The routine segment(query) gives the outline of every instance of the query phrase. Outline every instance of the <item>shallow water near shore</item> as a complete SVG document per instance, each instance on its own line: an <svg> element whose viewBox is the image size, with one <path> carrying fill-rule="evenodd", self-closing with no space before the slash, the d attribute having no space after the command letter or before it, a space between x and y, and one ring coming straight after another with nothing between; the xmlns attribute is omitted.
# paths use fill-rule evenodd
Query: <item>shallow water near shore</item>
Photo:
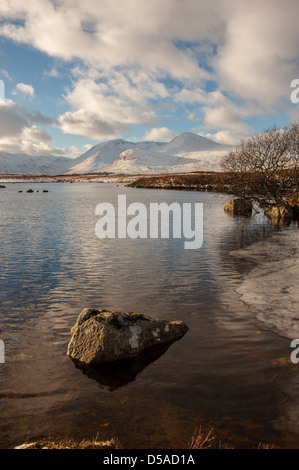
<svg viewBox="0 0 299 470"><path fill-rule="evenodd" d="M290 339L257 316L254 307L240 299L240 289L256 265L253 257L235 256L230 253L254 245L258 242L272 243L275 250L275 229L268 219L259 214L251 218L231 217L223 212L222 206L230 198L226 195L192 192L133 189L114 184L74 183L30 184L35 193L27 194L28 184L16 183L1 190L0 275L0 337L5 343L5 364L0 364L0 444L3 449L40 437L85 439L98 435L102 440L117 437L125 448L187 448L196 426L212 427L225 440L237 447L257 445L262 441L299 448L299 428L293 414L295 404L291 389L298 378L299 366L290 363ZM189 327L188 333L160 356L133 374L130 380L111 389L103 377L84 373L65 355L71 328L80 312L85 307L137 312L164 319L185 321ZM168 202L202 202L204 206L204 244L199 250L185 250L183 240L165 239L130 239L100 240L95 235L96 205L103 201L117 204L117 194L126 194L128 202ZM290 233L297 228L295 223L283 230Z"/></svg>

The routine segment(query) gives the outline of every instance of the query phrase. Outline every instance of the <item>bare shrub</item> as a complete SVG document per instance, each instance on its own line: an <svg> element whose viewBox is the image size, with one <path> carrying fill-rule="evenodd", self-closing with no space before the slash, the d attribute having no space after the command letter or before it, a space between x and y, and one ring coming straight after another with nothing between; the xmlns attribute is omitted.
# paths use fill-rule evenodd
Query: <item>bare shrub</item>
<svg viewBox="0 0 299 470"><path fill-rule="evenodd" d="M298 124L292 124L279 129L275 126L270 129L265 130L263 133L254 135L246 140L242 140L241 145L227 154L222 161L222 169L230 174L233 187L234 193L244 198L248 198L256 200L262 206L267 207L274 205L280 206L286 204L287 199L293 196L299 190L299 128Z"/></svg>

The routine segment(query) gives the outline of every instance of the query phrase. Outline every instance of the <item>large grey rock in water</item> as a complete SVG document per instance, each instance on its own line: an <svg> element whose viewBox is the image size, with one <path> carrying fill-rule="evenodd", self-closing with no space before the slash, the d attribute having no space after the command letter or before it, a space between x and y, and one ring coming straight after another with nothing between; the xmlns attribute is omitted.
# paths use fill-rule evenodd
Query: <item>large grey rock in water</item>
<svg viewBox="0 0 299 470"><path fill-rule="evenodd" d="M105 310L87 309L86 307L80 314L75 324L71 330L72 337L68 345L67 354L74 360L86 364L97 364L135 357L147 348L165 343L172 342L177 340L184 336L188 329L187 325L180 321L175 321L157 320L147 316L135 313L112 312Z"/></svg>
<svg viewBox="0 0 299 470"><path fill-rule="evenodd" d="M228 213L232 215L236 215L249 216L252 214L252 202L249 200L242 198L235 198L225 203L223 207L223 210Z"/></svg>

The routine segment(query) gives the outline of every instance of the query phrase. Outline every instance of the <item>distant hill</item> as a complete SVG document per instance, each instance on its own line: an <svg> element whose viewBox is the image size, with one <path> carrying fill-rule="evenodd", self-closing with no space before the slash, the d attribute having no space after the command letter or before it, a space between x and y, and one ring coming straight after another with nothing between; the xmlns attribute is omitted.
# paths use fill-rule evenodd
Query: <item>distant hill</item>
<svg viewBox="0 0 299 470"><path fill-rule="evenodd" d="M3 152L0 152L0 174L8 174L35 175L39 174L50 175L64 173L68 171L74 159L64 157L42 156L31 156L24 154L15 154Z"/></svg>

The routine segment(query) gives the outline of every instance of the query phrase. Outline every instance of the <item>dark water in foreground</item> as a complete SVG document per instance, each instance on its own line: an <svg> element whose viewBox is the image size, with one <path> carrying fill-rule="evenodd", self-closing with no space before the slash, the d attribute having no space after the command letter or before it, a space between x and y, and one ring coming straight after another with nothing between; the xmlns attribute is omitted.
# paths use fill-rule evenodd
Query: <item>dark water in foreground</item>
<svg viewBox="0 0 299 470"><path fill-rule="evenodd" d="M231 251L271 236L273 228L265 218L257 216L250 219L228 217L221 208L228 196L204 193L131 189L111 184L9 184L0 193L1 214L0 251L0 339L5 340L6 362L0 366L0 444L2 448L14 446L37 437L74 438L79 440L96 436L103 439L118 437L124 448L186 448L197 425L208 426L239 448L265 441L299 447L299 435L287 433L274 426L281 413L281 404L288 398L275 383L276 375L292 373L282 359L290 355L289 341L263 329L250 312L239 300L235 291L243 274L251 266L229 255ZM170 320L183 320L189 325L189 332L153 362L133 365L129 371L116 370L113 381L109 373L89 376L78 369L66 355L71 329L81 309L89 307L138 312ZM182 240L130 240L99 240L95 235L95 207L100 202L116 202L118 193L127 195L128 202L202 202L204 206L204 244L199 250L185 250ZM30 194L17 192L30 187L41 192Z"/></svg>

